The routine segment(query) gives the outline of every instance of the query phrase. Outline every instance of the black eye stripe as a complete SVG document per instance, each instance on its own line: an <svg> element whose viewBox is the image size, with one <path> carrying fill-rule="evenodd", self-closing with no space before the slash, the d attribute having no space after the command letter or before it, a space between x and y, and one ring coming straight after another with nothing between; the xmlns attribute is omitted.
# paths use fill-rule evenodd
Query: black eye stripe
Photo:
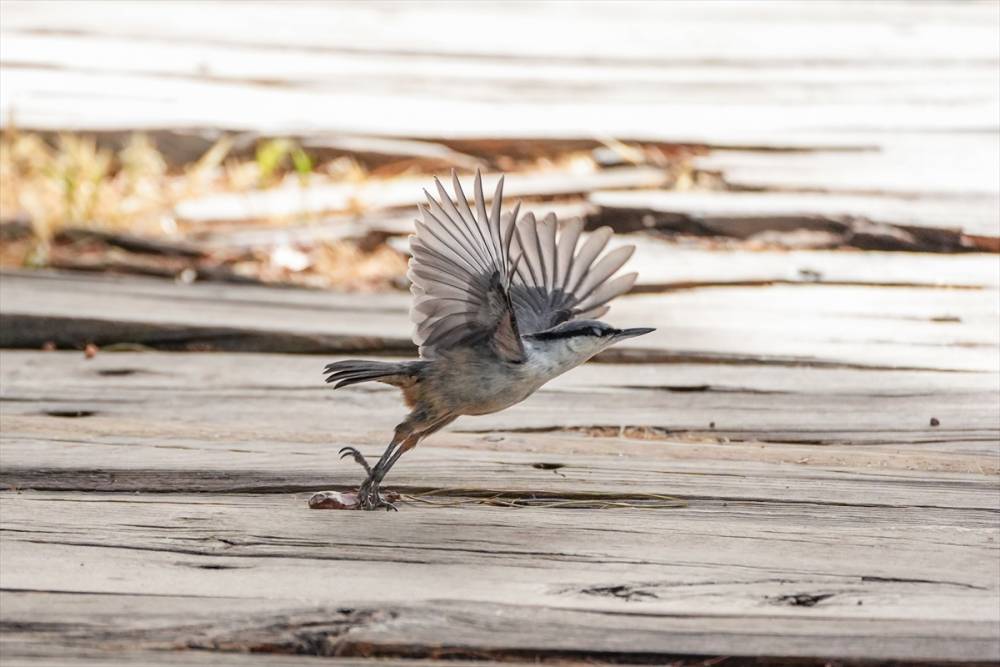
<svg viewBox="0 0 1000 667"><path fill-rule="evenodd" d="M530 335L537 340L546 340L565 339L583 336L600 337L606 335L609 330L601 329L593 326L588 328L569 331L555 331L541 332Z"/></svg>

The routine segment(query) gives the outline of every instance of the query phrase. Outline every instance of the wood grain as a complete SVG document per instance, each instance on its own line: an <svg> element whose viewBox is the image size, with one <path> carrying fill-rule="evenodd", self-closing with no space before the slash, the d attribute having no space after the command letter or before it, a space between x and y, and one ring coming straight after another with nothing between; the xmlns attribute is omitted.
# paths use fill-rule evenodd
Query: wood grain
<svg viewBox="0 0 1000 667"><path fill-rule="evenodd" d="M910 234L914 245L920 242L931 243L931 238L920 236L920 230L927 229L938 233L942 249L962 250L962 233L993 238L1000 236L1000 225L995 214L998 204L996 197L905 197L898 195L857 195L767 191L718 192L674 191L646 192L595 192L587 198L603 211L601 218L611 220L633 211L650 216L646 221L646 227L687 229L700 224L706 232L749 239L766 231L788 232L802 229L841 234L848 229L860 233L866 230L857 223L864 223L872 234L878 233L877 225L885 225ZM765 168L757 173L768 173Z"/></svg>
<svg viewBox="0 0 1000 667"><path fill-rule="evenodd" d="M997 369L997 263L988 256L884 256L836 253L719 254L681 251L642 243L634 265L646 277L648 293L620 299L609 317L619 326L657 326L658 332L600 355L604 361L659 362L709 361L734 363L974 370ZM0 334L0 346L37 348L51 340L59 346L138 344L155 348L281 352L413 354L405 293L371 295L362 299L313 291L212 284L177 285L166 281L34 273L5 275L0 284L0 309L7 323ZM879 279L891 289L874 289L864 281ZM723 268L713 282L711 264Z"/></svg>
<svg viewBox="0 0 1000 667"><path fill-rule="evenodd" d="M139 639L148 646L242 647L279 644L299 623L336 643L440 647L604 653L769 655L780 642L782 655L990 659L995 654L996 582L991 563L997 554L991 521L987 516L955 533L893 522L853 525L820 510L796 519L760 512L729 527L705 508L617 511L481 508L408 508L398 515L309 512L297 496L154 497L22 493L4 498L5 611L29 624L66 622L65 611L41 612L41 591L103 591L130 596L157 596L156 615L115 612L70 635L72 644L96 647ZM895 546L892 561L872 558L888 540ZM47 562L43 572L31 571L30 562Z"/></svg>
<svg viewBox="0 0 1000 667"><path fill-rule="evenodd" d="M390 27L375 6L300 6L285 11L264 5L241 13L239 22L223 4L202 10L139 6L121 12L98 4L51 14L26 3L9 5L4 26L4 119L12 108L22 128L221 127L228 129L427 137L611 137L736 145L816 145L816 133L835 145L840 133L959 132L995 130L998 97L995 79L996 8L988 3L922 7L888 5L872 8L804 3L772 3L757 8L677 2L662 6L635 4L626 11L598 3L571 13L557 6L529 8L515 14L498 5L482 5L466 12L395 6ZM113 98L89 95L92 90L129 91ZM794 135L813 134L805 144Z"/></svg>
<svg viewBox="0 0 1000 667"><path fill-rule="evenodd" d="M414 218L417 204L425 201L424 189L429 186L427 177L411 177L386 180L371 180L361 184L351 183L304 187L297 184L264 190L212 195L180 202L175 209L176 216L185 222L203 224L211 222L280 218L337 212L406 208L410 219ZM653 188L666 185L671 180L666 170L649 167L615 168L588 174L572 174L544 172L531 172L505 177L504 195L508 198L578 195L601 189ZM491 202L500 174L487 174L483 179L484 191L488 192L486 200ZM469 195L473 194L473 176L462 176L462 189ZM445 179L450 190L452 186L449 179Z"/></svg>
<svg viewBox="0 0 1000 667"><path fill-rule="evenodd" d="M356 486L360 470L335 458L335 450L347 442L376 453L401 410L391 390L365 387L334 393L320 384L320 357L251 354L75 353L6 351L0 354L0 481L10 490L0 493L0 589L5 661L114 664L123 649L154 651L147 664L184 664L175 649L208 649L206 663L226 664L226 651L269 651L300 655L657 662L735 655L731 664L778 664L790 658L989 662L998 656L997 487L997 374L687 364L646 366L589 365L556 381L522 406L495 416L461 421L405 457L388 482L406 495L399 514L316 512L305 508L311 490ZM930 427L921 411L932 409L942 424ZM654 510L648 494L675 499Z"/></svg>
<svg viewBox="0 0 1000 667"><path fill-rule="evenodd" d="M311 491L356 487L361 470L336 452L349 443L377 456L404 411L391 387L362 385L333 393L319 372L336 355L411 355L406 293L363 295L56 274L4 274L0 280L1 347L0 378L0 660L5 665L310 665L578 664L793 665L995 664L1000 661L1000 325L996 255L847 252L709 252L665 244L636 232L638 290L615 303L608 320L620 326L656 326L659 331L554 381L523 404L497 415L461 419L404 457L386 484L403 494L400 513L311 511L305 503ZM0 122L47 130L162 131L169 151L189 155L221 130L298 137L316 150L420 156L469 169L503 150L530 154L523 139L588 151L611 139L696 147L690 187L726 187L726 192L609 191L668 184L662 167L555 176L516 186L524 196L564 196L594 223L613 213L637 231L678 220L751 241L769 231L839 231L907 250L995 249L998 165L997 6L989 3L675 3L506 5L228 4L5 4L0 34ZM317 235L405 234L415 184L318 190L306 209L336 215ZM177 211L221 247L260 242L260 235L233 232L233 220L301 211L298 190L187 202ZM343 217L360 200L373 210L361 221ZM101 347L91 359L78 350L89 341ZM40 352L47 341L71 351Z"/></svg>

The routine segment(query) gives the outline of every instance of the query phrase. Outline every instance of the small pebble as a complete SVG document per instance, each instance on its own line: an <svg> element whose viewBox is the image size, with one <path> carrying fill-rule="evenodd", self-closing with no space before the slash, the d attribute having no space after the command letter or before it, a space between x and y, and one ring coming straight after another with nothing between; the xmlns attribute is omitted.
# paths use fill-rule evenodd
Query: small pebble
<svg viewBox="0 0 1000 667"><path fill-rule="evenodd" d="M709 428L711 429L715 429L716 425L714 421L712 421L711 423L710 421Z"/></svg>
<svg viewBox="0 0 1000 667"><path fill-rule="evenodd" d="M84 355L86 359L92 359L97 355L98 351L98 347L92 343L88 343L84 349Z"/></svg>
<svg viewBox="0 0 1000 667"><path fill-rule="evenodd" d="M932 417L930 420L930 426L935 427L939 426L940 425L940 421L936 418Z"/></svg>

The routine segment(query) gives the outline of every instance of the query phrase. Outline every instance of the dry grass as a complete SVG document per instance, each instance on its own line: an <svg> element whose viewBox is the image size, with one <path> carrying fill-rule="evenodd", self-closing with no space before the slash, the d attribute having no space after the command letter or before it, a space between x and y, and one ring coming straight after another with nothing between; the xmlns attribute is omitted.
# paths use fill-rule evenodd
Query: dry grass
<svg viewBox="0 0 1000 667"><path fill-rule="evenodd" d="M5 233L0 256L0 266L103 269L185 277L224 267L222 274L263 281L358 290L398 287L407 259L387 246L368 248L355 241L319 242L303 248L262 246L242 252L210 255L198 262L136 255L96 242L67 242L60 235L68 230L87 230L147 237L174 242L190 242L193 230L173 218L174 206L183 199L221 192L240 192L278 186L291 180L303 187L315 182L361 182L370 175L354 160L346 156L318 164L294 142L282 138L260 142L252 158L231 158L232 140L222 137L196 162L171 170L158 149L144 134L134 134L118 152L100 147L93 138L63 133L50 143L38 135L7 128L0 138L0 217L4 223L13 223L28 234ZM288 224L288 220L253 221L264 226Z"/></svg>
<svg viewBox="0 0 1000 667"><path fill-rule="evenodd" d="M61 228L73 226L110 230L127 230L132 233L161 234L172 231L163 215L177 198L179 182L168 177L165 162L152 144L142 135L135 135L117 155L98 147L93 139L68 134L60 135L55 145L48 144L37 135L8 130L3 133L0 151L0 205L4 218L22 218L29 221L36 237L43 242L49 242Z"/></svg>

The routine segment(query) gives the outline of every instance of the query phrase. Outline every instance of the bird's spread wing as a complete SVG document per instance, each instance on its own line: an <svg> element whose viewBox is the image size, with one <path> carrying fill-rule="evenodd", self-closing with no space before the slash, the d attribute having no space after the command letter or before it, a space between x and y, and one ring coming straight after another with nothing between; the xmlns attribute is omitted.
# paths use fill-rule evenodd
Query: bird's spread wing
<svg viewBox="0 0 1000 667"><path fill-rule="evenodd" d="M502 177L498 183L489 214L482 189L481 176L477 173L474 187L475 213L471 210L456 174L453 179L457 202L453 202L440 182L436 181L439 199L426 192L429 205L419 207L424 220L416 222L416 233L411 239L411 259L408 275L414 300L410 315L416 326L414 337L423 358L433 358L441 351L458 345L479 341L489 343L498 355L510 361L523 361L523 348L508 290L511 273L509 250L517 212L501 217Z"/></svg>
<svg viewBox="0 0 1000 667"><path fill-rule="evenodd" d="M436 181L439 200L427 193L428 205L419 207L424 220L416 222L416 233L411 239L412 257L408 274L414 299L410 315L416 326L414 337L423 358L432 358L449 347L481 341L489 344L499 356L510 361L523 361L524 351L520 334L540 332L573 318L598 318L608 310L607 302L632 288L637 274L631 273L611 279L633 253L634 246L619 247L599 258L613 232L608 227L595 230L581 246L582 221L574 220L558 225L553 213L538 223L530 212L517 221L518 204L509 215L501 215L502 177L499 182L488 214L480 176L477 172L474 188L474 214L455 174L453 180L457 202L453 201L440 182Z"/></svg>
<svg viewBox="0 0 1000 667"><path fill-rule="evenodd" d="M558 225L555 215L551 213L538 223L529 212L517 223L512 245L515 269L510 294L521 333L528 334L546 330L570 319L598 319L608 311L607 302L631 289L638 274L633 272L611 279L635 251L634 245L622 246L599 257L613 234L609 227L603 227L593 232L578 249L583 223L579 220L570 220Z"/></svg>

